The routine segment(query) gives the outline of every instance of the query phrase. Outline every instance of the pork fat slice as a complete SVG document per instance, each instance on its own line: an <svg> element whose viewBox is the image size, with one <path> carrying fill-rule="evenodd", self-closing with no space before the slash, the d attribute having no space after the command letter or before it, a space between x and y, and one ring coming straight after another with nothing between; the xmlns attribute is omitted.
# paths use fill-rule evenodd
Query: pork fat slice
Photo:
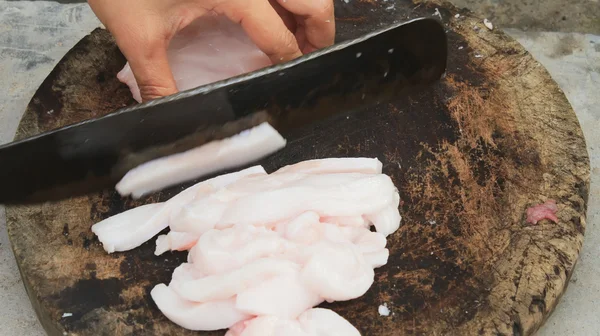
<svg viewBox="0 0 600 336"><path fill-rule="evenodd" d="M343 318L331 310L319 308L315 308L306 311L295 320L282 319L275 316L261 316L248 321L243 321L236 324L227 332L225 336L359 336L360 332Z"/></svg>
<svg viewBox="0 0 600 336"><path fill-rule="evenodd" d="M92 230L98 237L104 248L108 253L126 251L137 247L144 243L169 226L169 219L172 212L178 213L182 207L190 203L198 196L209 193L246 176L266 174L265 170L258 165L238 172L219 176L196 184L163 203L151 204L132 209L108 218L92 226Z"/></svg>
<svg viewBox="0 0 600 336"><path fill-rule="evenodd" d="M235 168L263 158L285 147L286 141L271 125L265 122L253 128L244 131L232 137L221 140L211 142L199 147L180 153L168 156L147 162L129 171L116 186L117 191L123 196L131 195L135 199L152 192L202 177L220 170Z"/></svg>
<svg viewBox="0 0 600 336"><path fill-rule="evenodd" d="M157 238L157 255L170 250L188 250L188 261L175 269L170 284L158 284L150 294L162 313L174 323L191 330L212 330L229 328L227 336L281 335L300 336L354 336L360 334L348 321L331 310L314 308L323 302L352 300L365 294L374 282L374 269L386 265L389 254L386 237L398 229L401 219L398 209L400 197L390 177L382 173L380 160L367 158L332 158L306 161L284 167L270 174L258 166L196 184L164 203L142 206L107 219L93 228L108 252L131 249L148 239L168 225L172 231Z"/></svg>

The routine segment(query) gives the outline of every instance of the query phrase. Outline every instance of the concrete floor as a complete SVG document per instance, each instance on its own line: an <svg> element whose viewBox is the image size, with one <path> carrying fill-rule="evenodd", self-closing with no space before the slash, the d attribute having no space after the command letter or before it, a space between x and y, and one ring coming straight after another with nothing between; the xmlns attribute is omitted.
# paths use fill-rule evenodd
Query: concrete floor
<svg viewBox="0 0 600 336"><path fill-rule="evenodd" d="M542 336L561 335L600 335L600 286L597 281L600 277L600 131L600 58L600 0L577 0L566 3L558 0L533 1L529 0L456 0L456 5L468 7L493 21L496 27L503 28L521 43L545 66L564 91L581 121L592 163L592 186L590 194L586 237L580 260L568 290L554 313L538 334ZM0 1L0 79L0 131L0 143L10 142L13 137L22 113L35 90L62 56L82 37L99 24L85 3L64 5L43 1ZM0 208L0 312L0 336L35 336L44 334L31 307L19 275L6 233L4 211ZM83 2L80 0L60 0L64 2Z"/></svg>
<svg viewBox="0 0 600 336"><path fill-rule="evenodd" d="M527 31L570 32L594 34L600 34L600 0L576 0L568 2L557 0L455 0L451 1L458 6L465 7L490 19L499 27L508 28L514 28Z"/></svg>

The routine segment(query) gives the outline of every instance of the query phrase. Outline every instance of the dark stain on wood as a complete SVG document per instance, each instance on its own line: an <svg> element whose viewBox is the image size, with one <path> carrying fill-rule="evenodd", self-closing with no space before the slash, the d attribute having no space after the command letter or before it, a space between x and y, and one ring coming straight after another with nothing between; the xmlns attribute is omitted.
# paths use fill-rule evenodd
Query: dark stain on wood
<svg viewBox="0 0 600 336"><path fill-rule="evenodd" d="M448 31L450 53L446 78L425 91L387 102L296 131L289 137L287 148L259 162L269 171L302 160L325 157L361 156L378 157L401 192L402 228L388 238L389 264L376 270L375 283L363 297L350 301L325 304L352 322L365 335L531 335L551 313L568 284L582 244L589 187L589 161L579 124L566 98L547 73L518 43L499 31L488 31L479 17L444 2L379 1L357 0L347 4L336 0L338 41L353 38L395 21L434 15L437 9ZM159 257L154 256L154 239L130 252L107 255L89 227L97 221L146 203L164 201L184 189L190 182L135 201L121 198L113 189L57 203L7 208L9 234L27 292L46 331L52 335L183 335L223 336L224 331L198 333L184 330L165 319L148 294L156 283L169 283L173 269L186 260L186 253L168 253ZM114 78L125 62L107 31L98 29L83 39L61 61L36 92L19 127L18 138L101 115L134 103L126 86ZM543 221L534 226L526 222L525 209L550 199L557 200L559 223ZM376 308L386 302L393 315L380 317Z"/></svg>
<svg viewBox="0 0 600 336"><path fill-rule="evenodd" d="M108 307L117 305L122 302L119 296L122 290L120 279L114 278L105 279L101 280L94 277L92 272L91 278L79 280L72 286L65 289L49 299L56 301L59 309L61 309L68 314L74 314L70 318L65 317L61 318L65 321L67 329L74 330L79 329L86 326L77 326L77 322L81 317L97 308Z"/></svg>

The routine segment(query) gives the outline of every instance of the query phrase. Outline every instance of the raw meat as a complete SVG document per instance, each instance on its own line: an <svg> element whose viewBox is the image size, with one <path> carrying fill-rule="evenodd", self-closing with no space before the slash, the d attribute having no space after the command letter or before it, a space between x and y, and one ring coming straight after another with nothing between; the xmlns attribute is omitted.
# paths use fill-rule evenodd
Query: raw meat
<svg viewBox="0 0 600 336"><path fill-rule="evenodd" d="M108 218L92 226L92 232L97 235L105 250L109 253L117 251L126 251L137 247L155 235L167 226L157 226L148 225L156 215L164 209L164 203L152 204L144 205Z"/></svg>
<svg viewBox="0 0 600 336"><path fill-rule="evenodd" d="M336 159L324 160L309 160L280 168L276 173L302 173L313 174L336 173L352 173L375 174L382 174L382 163L378 160L367 158L334 158Z"/></svg>
<svg viewBox="0 0 600 336"><path fill-rule="evenodd" d="M279 150L287 145L285 139L267 122L226 139L211 142L199 147L180 153L168 156L147 162L129 171L116 186L117 191L123 196L131 195L135 199L149 193L184 182L193 180L220 170L234 168L258 160Z"/></svg>
<svg viewBox="0 0 600 336"><path fill-rule="evenodd" d="M137 247L150 239L168 226L171 212L178 213L181 208L201 195L215 190L246 176L267 174L261 166L255 166L238 172L219 176L196 184L180 193L166 202L141 206L106 219L92 226L92 230L98 237L104 248L108 253L126 251Z"/></svg>
<svg viewBox="0 0 600 336"><path fill-rule="evenodd" d="M240 321L246 320L252 316L240 312L235 306L235 300L232 298L224 300L207 302L208 303L197 303L184 300L174 293L172 289L163 284L159 284L152 289L151 293L151 297L168 319L187 329L194 330L202 330L206 331L224 329Z"/></svg>
<svg viewBox="0 0 600 336"><path fill-rule="evenodd" d="M335 301L344 301L356 298L362 296L368 289L372 285L374 276L374 270L365 260L361 252L353 244L345 243L336 243L326 240L309 247L311 255L304 266L301 275L303 282L322 297L330 302Z"/></svg>
<svg viewBox="0 0 600 336"><path fill-rule="evenodd" d="M225 336L359 336L360 334L356 328L352 326L349 322L331 310L319 308L313 308L305 312L297 319L293 320L281 319L274 316L263 316L247 321L240 322L235 325L227 332Z"/></svg>
<svg viewBox="0 0 600 336"><path fill-rule="evenodd" d="M527 222L533 224L537 224L540 220L547 219L557 223L559 219L557 218L555 214L558 209L555 200L549 200L544 203L527 209Z"/></svg>
<svg viewBox="0 0 600 336"><path fill-rule="evenodd" d="M178 90L183 91L207 84L244 74L272 65L270 59L252 42L239 24L232 22L224 16L212 15L205 15L194 22L174 36L167 50L169 62ZM142 102L140 92L128 62L117 76L120 81L128 85L135 100Z"/></svg>
<svg viewBox="0 0 600 336"><path fill-rule="evenodd" d="M208 197L196 200L182 209L180 217L173 221L171 228L177 231L191 233L200 235L211 229L222 229L237 225L272 225L280 221L293 218L307 211L313 211L324 217L351 216L359 216L373 214L393 203L395 189L389 177L385 175L345 174L343 180L332 174L325 176L317 176L294 174L285 178L289 179L294 178L293 182L278 180L274 182L280 182L279 186L251 193L237 192L233 187L229 195L221 192L222 200L216 197ZM272 179L278 179L280 175L273 175ZM265 203L271 206L265 208ZM249 212L254 215L248 217Z"/></svg>
<svg viewBox="0 0 600 336"><path fill-rule="evenodd" d="M197 245L192 248L189 254L195 264L207 274L218 274L227 272L239 268L252 261L275 254L283 252L286 241L275 232L264 228L260 228L241 226L237 228L231 228L223 230L210 230L201 236Z"/></svg>
<svg viewBox="0 0 600 336"><path fill-rule="evenodd" d="M191 249L195 245L199 238L199 236L187 233L183 233L174 231L170 231L167 235L161 235L157 238L156 245L155 255L160 255L168 251L183 251Z"/></svg>
<svg viewBox="0 0 600 336"><path fill-rule="evenodd" d="M315 336L361 335L350 323L333 311L313 308L323 302L352 300L365 294L374 282L375 268L385 265L389 256L386 237L398 229L401 219L398 209L400 197L390 177L383 174L380 160L366 158L344 159L333 158L307 161L285 167L268 175L260 166L222 176L193 186L163 204L144 206L116 216L102 225L113 234L127 225L145 227L157 216L163 226L168 225L172 232L157 239L157 254L170 250L189 250L188 261L175 269L170 283L157 285L151 294L159 309L174 323L191 330L211 330L229 328L228 336L280 335ZM103 244L113 247L122 237L104 236Z"/></svg>
<svg viewBox="0 0 600 336"><path fill-rule="evenodd" d="M300 266L293 262L286 260L281 260L266 258L261 258L242 266L241 268L226 272L212 275L208 274L199 278L171 282L170 285L181 297L190 301L201 302L230 298L247 289L255 287L270 278L289 275L298 275L300 271ZM189 264L204 272L204 270L196 266L195 262Z"/></svg>

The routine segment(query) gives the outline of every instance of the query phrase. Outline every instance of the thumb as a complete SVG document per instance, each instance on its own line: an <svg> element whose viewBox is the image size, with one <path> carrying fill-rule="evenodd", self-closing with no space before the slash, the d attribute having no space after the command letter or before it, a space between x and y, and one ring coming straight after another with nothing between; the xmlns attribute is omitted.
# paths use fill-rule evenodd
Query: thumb
<svg viewBox="0 0 600 336"><path fill-rule="evenodd" d="M171 26L165 18L169 8L173 8L173 1L159 0L152 1L144 0L113 1L109 0L88 0L90 7L115 38L117 45L128 61L140 91L142 100L146 101L178 92L168 61L167 49L176 27Z"/></svg>
<svg viewBox="0 0 600 336"><path fill-rule="evenodd" d="M178 92L174 78L168 61L167 50L167 43L147 43L137 46L126 55L140 91L141 97L144 102L173 94Z"/></svg>

